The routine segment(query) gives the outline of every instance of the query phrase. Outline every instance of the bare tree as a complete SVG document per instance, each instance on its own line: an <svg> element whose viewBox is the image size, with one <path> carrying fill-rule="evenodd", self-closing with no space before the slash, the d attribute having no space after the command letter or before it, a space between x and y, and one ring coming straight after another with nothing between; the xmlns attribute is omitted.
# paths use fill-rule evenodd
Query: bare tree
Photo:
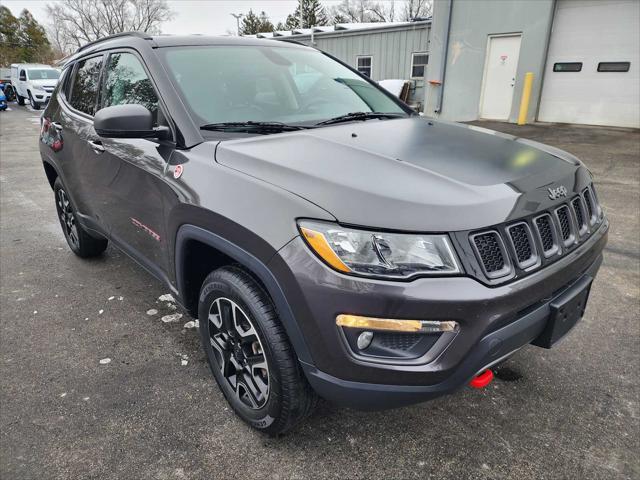
<svg viewBox="0 0 640 480"><path fill-rule="evenodd" d="M152 33L159 33L161 24L172 18L174 14L165 0L62 0L58 3L47 5L47 10L50 20L49 32L55 46L64 52L68 53L86 43L113 34L128 31L138 31Z"/></svg>
<svg viewBox="0 0 640 480"><path fill-rule="evenodd" d="M427 18L432 16L433 8L433 0L405 0L404 9L402 13L401 20L404 21L411 21L417 18Z"/></svg>

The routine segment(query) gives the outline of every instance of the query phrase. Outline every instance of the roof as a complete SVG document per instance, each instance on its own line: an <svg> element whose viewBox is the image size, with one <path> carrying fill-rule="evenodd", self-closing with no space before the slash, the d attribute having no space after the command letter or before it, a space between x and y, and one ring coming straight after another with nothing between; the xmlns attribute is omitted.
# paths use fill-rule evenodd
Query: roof
<svg viewBox="0 0 640 480"><path fill-rule="evenodd" d="M315 36L333 36L345 33L370 33L387 30L393 30L409 28L419 28L431 24L431 18L408 22L384 22L362 23L343 23L330 26L325 26L291 30L289 31L279 31L259 33L254 35L245 35L244 38L256 38L269 39L273 38L280 39L286 39L283 37L309 37L313 34Z"/></svg>
<svg viewBox="0 0 640 480"><path fill-rule="evenodd" d="M100 51L109 48L128 46L132 46L139 42L148 42L151 47L156 48L179 46L224 45L273 46L272 42L253 37L222 36L190 35L163 35L151 36L147 34L138 32L125 32L103 38L86 44L79 48L75 53L64 59L65 65L86 53ZM291 48L309 48L303 45L298 45L294 43L290 43L286 45Z"/></svg>

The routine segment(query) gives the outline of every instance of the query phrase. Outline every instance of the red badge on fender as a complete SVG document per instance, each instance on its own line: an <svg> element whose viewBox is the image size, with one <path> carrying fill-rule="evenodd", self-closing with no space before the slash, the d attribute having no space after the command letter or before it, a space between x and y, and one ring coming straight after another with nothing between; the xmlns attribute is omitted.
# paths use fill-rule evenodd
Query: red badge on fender
<svg viewBox="0 0 640 480"><path fill-rule="evenodd" d="M182 174L183 172L183 166L181 165L177 165L175 168L173 173L174 179L178 179Z"/></svg>

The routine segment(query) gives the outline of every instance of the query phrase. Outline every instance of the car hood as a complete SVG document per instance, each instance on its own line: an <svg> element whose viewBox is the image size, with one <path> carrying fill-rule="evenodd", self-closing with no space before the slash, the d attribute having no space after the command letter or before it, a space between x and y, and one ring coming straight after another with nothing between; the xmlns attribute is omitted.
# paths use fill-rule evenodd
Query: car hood
<svg viewBox="0 0 640 480"><path fill-rule="evenodd" d="M560 203L562 199L551 199L549 189L563 185L569 192L578 191L589 181L590 174L575 157L549 146L474 126L411 117L406 119L372 120L288 133L222 141L215 150L217 162L273 184L304 198L328 211L341 223L388 229L411 231L453 231L480 228L527 215Z"/></svg>

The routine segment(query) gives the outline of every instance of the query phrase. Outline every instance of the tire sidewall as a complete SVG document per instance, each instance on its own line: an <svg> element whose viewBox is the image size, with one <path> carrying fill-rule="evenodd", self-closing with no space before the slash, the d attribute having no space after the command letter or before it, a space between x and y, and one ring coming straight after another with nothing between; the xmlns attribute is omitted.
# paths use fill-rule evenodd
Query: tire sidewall
<svg viewBox="0 0 640 480"><path fill-rule="evenodd" d="M201 289L198 311L201 339L213 374L225 397L234 410L242 419L253 427L260 430L268 429L279 417L281 410L281 395L279 383L279 376L271 344L262 322L265 313L245 300L245 292L241 285L237 285L231 281L216 278L206 282ZM220 297L225 297L237 303L240 307L250 318L260 340L267 361L269 372L269 397L266 404L260 409L251 409L239 400L231 387L220 371L209 341L209 328L208 315L210 307L215 299Z"/></svg>
<svg viewBox="0 0 640 480"><path fill-rule="evenodd" d="M77 212L75 206L72 201L67 190L62 182L58 176L54 184L54 198L56 206L56 210L58 217L59 222L68 245L73 252L79 255L81 246L82 239L80 237L80 226L77 220ZM67 233L66 228L62 221L60 217L60 212L58 209L58 193L61 189L64 191L68 201L69 201L71 208L75 217L76 225L78 232L78 246L74 245L70 239Z"/></svg>

